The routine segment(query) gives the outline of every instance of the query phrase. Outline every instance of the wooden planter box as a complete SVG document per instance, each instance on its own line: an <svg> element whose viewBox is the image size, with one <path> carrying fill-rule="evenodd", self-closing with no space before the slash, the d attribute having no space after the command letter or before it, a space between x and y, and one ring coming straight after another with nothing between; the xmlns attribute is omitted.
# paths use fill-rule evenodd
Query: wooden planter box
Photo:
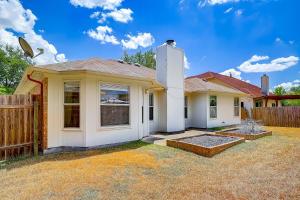
<svg viewBox="0 0 300 200"><path fill-rule="evenodd" d="M233 146L241 143L245 141L243 138L236 137L236 140L234 141L229 142L225 143L215 146L209 147L205 147L198 144L187 143L179 140L189 138L205 136L210 136L225 137L227 136L212 134L204 134L204 135L188 137L178 139L168 140L166 142L167 146L181 149L186 151L193 152L193 153L207 157L211 157Z"/></svg>
<svg viewBox="0 0 300 200"><path fill-rule="evenodd" d="M264 131L260 133L256 134L247 134L236 132L234 132L238 129L234 130L223 131L217 132L218 134L226 136L230 136L241 137L245 139L246 140L255 140L259 138L267 136L271 136L272 135L272 131Z"/></svg>

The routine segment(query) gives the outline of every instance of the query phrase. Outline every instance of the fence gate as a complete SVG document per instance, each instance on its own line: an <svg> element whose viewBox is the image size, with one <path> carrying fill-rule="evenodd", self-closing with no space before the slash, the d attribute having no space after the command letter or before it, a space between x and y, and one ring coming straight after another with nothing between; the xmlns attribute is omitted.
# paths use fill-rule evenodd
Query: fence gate
<svg viewBox="0 0 300 200"><path fill-rule="evenodd" d="M5 160L13 157L25 155L31 155L33 151L33 101L31 95L4 95L0 97L0 160Z"/></svg>

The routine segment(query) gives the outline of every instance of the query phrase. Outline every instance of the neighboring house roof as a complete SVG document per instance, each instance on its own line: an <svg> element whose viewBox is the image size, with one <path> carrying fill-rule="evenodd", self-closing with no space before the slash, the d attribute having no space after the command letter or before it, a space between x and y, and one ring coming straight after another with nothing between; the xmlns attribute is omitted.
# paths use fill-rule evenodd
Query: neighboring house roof
<svg viewBox="0 0 300 200"><path fill-rule="evenodd" d="M188 92L205 92L209 91L216 92L221 92L239 94L246 94L238 90L228 87L215 83L206 81L199 78L189 78L185 80L185 91Z"/></svg>
<svg viewBox="0 0 300 200"><path fill-rule="evenodd" d="M46 65L34 66L34 68L44 69L58 72L83 71L97 72L115 75L121 75L133 77L150 79L155 80L155 70L142 66L138 66L134 64L130 64L123 62L124 63L114 60L104 60L96 58L92 58L90 59L77 61L73 61Z"/></svg>
<svg viewBox="0 0 300 200"><path fill-rule="evenodd" d="M235 79L237 78L227 76L212 72L207 72L205 73L189 77L185 80L197 78L202 79L208 79L206 80L212 79L216 79L231 87L239 90L243 92L252 96L253 97L257 97L264 96L261 91L261 88L257 86L238 79Z"/></svg>

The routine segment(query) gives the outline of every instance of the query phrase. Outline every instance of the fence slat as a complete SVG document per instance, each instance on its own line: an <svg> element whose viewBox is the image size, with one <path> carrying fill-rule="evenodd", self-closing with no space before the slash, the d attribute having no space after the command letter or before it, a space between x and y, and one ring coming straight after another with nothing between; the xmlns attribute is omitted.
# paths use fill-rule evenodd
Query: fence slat
<svg viewBox="0 0 300 200"><path fill-rule="evenodd" d="M257 120L261 120L264 125L269 126L291 127L300 127L300 107L294 106L296 107L267 107L253 108L252 111L252 115L253 119Z"/></svg>
<svg viewBox="0 0 300 200"><path fill-rule="evenodd" d="M33 104L31 95L1 95L0 98L0 160L7 159L11 157L23 155L32 154L33 138Z"/></svg>

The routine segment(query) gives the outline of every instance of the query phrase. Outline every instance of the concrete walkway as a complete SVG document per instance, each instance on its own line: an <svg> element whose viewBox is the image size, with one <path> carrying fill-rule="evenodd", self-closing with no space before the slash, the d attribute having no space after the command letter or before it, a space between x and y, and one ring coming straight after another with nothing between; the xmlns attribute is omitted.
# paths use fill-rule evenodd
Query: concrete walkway
<svg viewBox="0 0 300 200"><path fill-rule="evenodd" d="M179 138L195 136L206 134L208 133L212 134L215 132L211 132L196 130L188 130L183 133L175 134L164 134L160 133L152 134L149 136L142 139L142 141L149 143L165 146L166 146L166 140L169 139L179 139Z"/></svg>

